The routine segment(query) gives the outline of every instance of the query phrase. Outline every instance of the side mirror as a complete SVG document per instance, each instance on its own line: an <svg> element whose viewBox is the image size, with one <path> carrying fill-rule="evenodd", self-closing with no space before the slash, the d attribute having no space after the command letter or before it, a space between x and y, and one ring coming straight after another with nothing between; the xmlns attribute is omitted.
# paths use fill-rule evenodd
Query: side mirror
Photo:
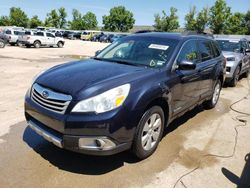
<svg viewBox="0 0 250 188"><path fill-rule="evenodd" d="M101 50L99 50L95 52L95 56L98 56L96 55L100 54Z"/></svg>
<svg viewBox="0 0 250 188"><path fill-rule="evenodd" d="M180 63L178 66L179 69L182 70L195 70L196 66L196 64L194 62L185 60L181 62Z"/></svg>

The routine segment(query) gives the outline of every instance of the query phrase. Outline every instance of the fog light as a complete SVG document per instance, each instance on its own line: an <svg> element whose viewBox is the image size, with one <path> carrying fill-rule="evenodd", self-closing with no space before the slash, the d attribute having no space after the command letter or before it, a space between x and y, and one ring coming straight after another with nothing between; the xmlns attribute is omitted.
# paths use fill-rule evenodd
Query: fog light
<svg viewBox="0 0 250 188"><path fill-rule="evenodd" d="M93 150L110 150L114 148L115 148L116 144L108 138L106 137L84 137L79 139L79 147L80 149Z"/></svg>

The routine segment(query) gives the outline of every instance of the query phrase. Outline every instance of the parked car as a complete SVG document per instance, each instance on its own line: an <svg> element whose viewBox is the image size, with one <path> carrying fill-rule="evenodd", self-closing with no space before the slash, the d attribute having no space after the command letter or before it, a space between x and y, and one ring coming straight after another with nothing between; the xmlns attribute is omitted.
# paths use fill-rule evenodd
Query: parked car
<svg viewBox="0 0 250 188"><path fill-rule="evenodd" d="M103 35L101 38L100 36L99 42L111 42L111 38L115 35L113 34L107 34Z"/></svg>
<svg viewBox="0 0 250 188"><path fill-rule="evenodd" d="M68 39L75 40L76 39L80 39L81 37L81 32L74 32L76 33L72 33L68 35Z"/></svg>
<svg viewBox="0 0 250 188"><path fill-rule="evenodd" d="M37 31L39 32L34 33L34 35L24 35L22 43L23 44L27 47L35 46L33 47L38 48L40 48L42 46L56 46L60 48L62 48L63 47L65 42L63 38L61 37L57 37L51 33L42 31Z"/></svg>
<svg viewBox="0 0 250 188"><path fill-rule="evenodd" d="M239 79L241 75L245 75L247 78L250 70L250 49L249 44L247 40L243 38L242 39L224 38L216 38L217 42L218 42L221 49L222 49L223 53L227 61L226 66L226 79L225 83L231 86L236 86Z"/></svg>
<svg viewBox="0 0 250 188"><path fill-rule="evenodd" d="M104 34L102 31L100 34L97 34L92 37L91 40L92 41L98 42L100 39Z"/></svg>
<svg viewBox="0 0 250 188"><path fill-rule="evenodd" d="M100 33L100 31L86 31L82 32L81 36L81 40L87 40L85 41L91 40L91 38L95 35L96 35Z"/></svg>
<svg viewBox="0 0 250 188"><path fill-rule="evenodd" d="M212 39L199 36L184 36L180 34L156 33L146 33L138 35L132 35L124 38L98 52L94 58L56 66L38 75L25 96L25 116L30 128L58 147L87 154L98 155L109 155L131 149L138 158L143 159L151 155L156 149L162 137L164 128L175 119L199 104L203 103L204 107L209 109L215 107L219 99L221 87L224 81L224 58L216 42Z"/></svg>
<svg viewBox="0 0 250 188"><path fill-rule="evenodd" d="M4 31L5 34L8 38L9 44L13 46L17 44L18 42L18 36L24 33L24 32L25 31L21 30L8 29Z"/></svg>
<svg viewBox="0 0 250 188"><path fill-rule="evenodd" d="M34 34L35 32L31 30L27 30L23 32L23 33L18 35L17 45L20 46L24 45L22 44L25 43L26 39L27 41L27 36L35 35Z"/></svg>
<svg viewBox="0 0 250 188"><path fill-rule="evenodd" d="M114 35L111 39L110 37L110 41L111 43L126 36L128 35L125 34L118 34Z"/></svg>
<svg viewBox="0 0 250 188"><path fill-rule="evenodd" d="M5 34L0 32L0 48L4 48L5 46L8 42L8 38Z"/></svg>
<svg viewBox="0 0 250 188"><path fill-rule="evenodd" d="M70 31L65 31L64 33L63 31L63 35L62 33L63 38L68 38L68 36L74 32Z"/></svg>

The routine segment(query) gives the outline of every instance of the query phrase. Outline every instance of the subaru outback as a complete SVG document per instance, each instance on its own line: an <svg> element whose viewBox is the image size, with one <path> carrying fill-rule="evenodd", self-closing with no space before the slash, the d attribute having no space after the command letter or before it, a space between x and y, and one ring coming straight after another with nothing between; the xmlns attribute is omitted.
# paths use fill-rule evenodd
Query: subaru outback
<svg viewBox="0 0 250 188"><path fill-rule="evenodd" d="M93 58L64 64L53 67L35 77L32 85L27 92L25 99L25 114L29 127L49 141L61 148L86 154L97 155L110 155L130 149L138 158L143 159L151 155L156 149L162 137L164 130L175 118L179 117L199 104L204 104L205 108L214 108L218 101L222 85L224 81L224 70L225 60L215 40L201 36L163 33L144 33L135 34L119 39L98 53Z"/></svg>

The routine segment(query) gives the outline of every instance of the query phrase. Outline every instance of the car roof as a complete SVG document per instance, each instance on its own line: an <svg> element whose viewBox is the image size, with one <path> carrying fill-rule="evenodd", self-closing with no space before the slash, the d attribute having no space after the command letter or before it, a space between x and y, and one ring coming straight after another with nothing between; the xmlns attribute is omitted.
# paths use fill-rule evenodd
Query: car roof
<svg viewBox="0 0 250 188"><path fill-rule="evenodd" d="M222 40L231 41L229 40L234 41L247 41L247 39L245 38L235 38L231 37L225 38L227 37L220 37L222 38L218 37L214 39L217 40Z"/></svg>
<svg viewBox="0 0 250 188"><path fill-rule="evenodd" d="M134 36L148 37L165 38L179 40L185 40L195 38L193 39L198 39L198 38L203 39L207 39L214 40L210 38L210 37L202 35L197 35L199 34L195 35L196 34L191 35L187 35L180 33L176 33L160 32L148 32L144 33L138 33L131 35Z"/></svg>

